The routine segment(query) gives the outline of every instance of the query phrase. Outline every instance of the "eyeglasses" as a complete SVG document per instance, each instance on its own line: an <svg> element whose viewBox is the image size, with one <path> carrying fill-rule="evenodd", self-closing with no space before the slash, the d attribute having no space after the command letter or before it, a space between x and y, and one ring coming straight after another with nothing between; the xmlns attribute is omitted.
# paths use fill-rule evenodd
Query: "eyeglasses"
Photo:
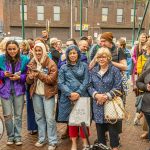
<svg viewBox="0 0 150 150"><path fill-rule="evenodd" d="M15 48L9 48L6 50L10 51L14 50L13 51L18 50Z"/></svg>
<svg viewBox="0 0 150 150"><path fill-rule="evenodd" d="M98 56L97 59L107 59L109 57L103 56Z"/></svg>

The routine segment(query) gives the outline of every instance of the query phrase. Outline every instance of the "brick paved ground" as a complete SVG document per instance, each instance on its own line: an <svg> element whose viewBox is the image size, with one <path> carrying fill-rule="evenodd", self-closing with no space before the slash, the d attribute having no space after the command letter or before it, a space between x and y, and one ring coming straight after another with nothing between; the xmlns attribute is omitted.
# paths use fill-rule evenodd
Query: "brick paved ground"
<svg viewBox="0 0 150 150"><path fill-rule="evenodd" d="M135 102L134 93L132 92L130 92L128 97L127 100L127 109L130 113L130 117L129 121L124 121L123 130L123 132L121 136L121 140L122 146L120 149L121 150L148 150L150 147L150 142L149 144L146 140L142 140L139 138L142 132L142 127L140 126L133 126L133 120L135 112L134 103ZM16 145L11 146L7 146L5 145L6 141L6 131L4 136L0 142L0 150L47 150L47 145L41 148L36 148L34 145L37 140L37 135L29 135L26 129L26 109L24 109L23 122L23 129L22 133L23 137L23 145L21 146L14 146ZM69 139L65 140L64 139L58 147L57 150L70 150L71 143ZM93 123L91 127L91 135L90 140L92 144L95 139L96 139L96 135L94 123ZM65 127L63 124L58 124L58 132L60 136L62 134ZM79 138L78 150L81 150L81 141ZM1 107L0 110L0 114L2 114L1 111Z"/></svg>

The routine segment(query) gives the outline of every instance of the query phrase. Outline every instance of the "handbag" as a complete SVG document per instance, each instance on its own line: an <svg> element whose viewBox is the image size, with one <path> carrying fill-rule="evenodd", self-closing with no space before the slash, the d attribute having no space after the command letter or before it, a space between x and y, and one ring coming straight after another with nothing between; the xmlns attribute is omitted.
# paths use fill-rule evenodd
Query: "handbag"
<svg viewBox="0 0 150 150"><path fill-rule="evenodd" d="M142 103L144 94L137 96L136 99L135 107L137 108L137 112L140 112L142 107Z"/></svg>
<svg viewBox="0 0 150 150"><path fill-rule="evenodd" d="M69 117L69 126L81 126L81 123L84 122L85 122L86 126L90 126L91 122L91 108L90 97L80 97L76 102L74 105Z"/></svg>
<svg viewBox="0 0 150 150"><path fill-rule="evenodd" d="M111 101L106 101L104 105L104 118L106 121L107 122L113 124L114 124L119 120L121 120L125 118L126 116L126 112L124 107L123 102L121 98L122 97L116 96L117 95L113 92L115 96Z"/></svg>

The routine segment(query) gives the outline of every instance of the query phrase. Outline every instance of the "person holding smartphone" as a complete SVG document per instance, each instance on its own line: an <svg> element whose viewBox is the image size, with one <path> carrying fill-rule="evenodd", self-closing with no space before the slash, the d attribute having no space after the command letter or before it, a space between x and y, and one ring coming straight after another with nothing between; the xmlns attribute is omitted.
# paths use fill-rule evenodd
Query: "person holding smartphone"
<svg viewBox="0 0 150 150"><path fill-rule="evenodd" d="M21 133L22 125L22 117L24 101L25 88L26 76L27 67L26 66L28 63L29 59L25 56L20 55L20 53L19 46L17 42L13 40L6 42L6 52L5 54L0 56L0 79L2 80L2 84L3 84L0 88L0 96L2 104L3 114L5 120L5 124L8 138L7 141L7 145L11 145L15 143L17 145L22 145Z"/></svg>
<svg viewBox="0 0 150 150"><path fill-rule="evenodd" d="M48 150L55 150L57 145L57 138L56 123L54 115L55 101L54 95L57 94L57 80L58 72L57 67L53 60L48 57L45 45L42 43L38 43L34 45L33 54L33 58L30 62L28 66L27 81L27 83L31 85L30 90L30 94L32 98L33 106L34 109L36 122L38 126L38 140L35 144L36 147L41 147L45 144L47 139L49 144Z"/></svg>

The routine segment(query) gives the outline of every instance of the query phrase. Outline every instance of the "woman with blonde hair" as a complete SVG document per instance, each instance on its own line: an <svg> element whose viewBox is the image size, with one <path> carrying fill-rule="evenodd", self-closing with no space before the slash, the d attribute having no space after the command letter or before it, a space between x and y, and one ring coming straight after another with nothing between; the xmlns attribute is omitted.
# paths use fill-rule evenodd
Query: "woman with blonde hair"
<svg viewBox="0 0 150 150"><path fill-rule="evenodd" d="M90 72L90 82L88 90L90 94L93 98L93 115L94 120L96 123L96 127L98 139L98 143L102 143L102 144L106 145L106 141L105 136L106 131L110 132L109 133L110 139L110 145L112 148L112 150L118 150L119 142L119 129L120 129L119 125L119 121L118 120L115 124L111 124L106 121L104 117L104 105L106 101L111 101L115 96L116 95L120 96L118 92L119 90L121 93L122 86L121 88L122 81L122 77L119 69L114 66L111 61L112 57L110 52L108 48L101 47L103 48L100 48L94 58L96 60L97 64Z"/></svg>

